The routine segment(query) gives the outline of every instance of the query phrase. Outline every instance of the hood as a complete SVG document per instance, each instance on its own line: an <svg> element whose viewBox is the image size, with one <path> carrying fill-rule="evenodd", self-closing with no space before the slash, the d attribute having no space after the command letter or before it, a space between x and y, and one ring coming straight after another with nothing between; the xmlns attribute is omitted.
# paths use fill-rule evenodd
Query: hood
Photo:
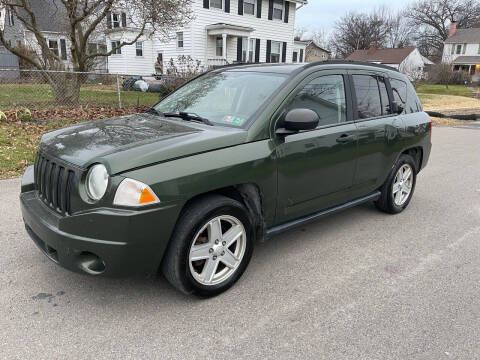
<svg viewBox="0 0 480 360"><path fill-rule="evenodd" d="M81 167L87 167L92 164L98 162L104 163L112 174L123 172L131 169L211 150L218 148L236 145L245 142L247 137L247 131L221 126L210 126L178 120L165 119L153 114L137 114L127 116L84 123L56 130L45 134L42 138L40 145L40 150L51 156L58 158Z"/></svg>

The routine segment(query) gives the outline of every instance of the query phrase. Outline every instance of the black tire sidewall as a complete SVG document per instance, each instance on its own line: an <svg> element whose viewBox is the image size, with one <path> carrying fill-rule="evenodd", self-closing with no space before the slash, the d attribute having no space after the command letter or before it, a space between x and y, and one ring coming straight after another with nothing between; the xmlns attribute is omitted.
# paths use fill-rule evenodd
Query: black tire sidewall
<svg viewBox="0 0 480 360"><path fill-rule="evenodd" d="M185 289L194 294L201 297L207 297L214 296L223 292L231 287L239 279L246 269L252 256L254 240L254 232L246 209L237 201L228 199L229 204L225 204L213 208L198 216L197 218L180 225L178 234L181 236L176 240L181 242L181 246L179 253L177 268L179 272L180 279ZM216 285L208 286L201 284L196 281L191 273L189 263L189 257L190 249L196 235L206 223L221 215L226 215L233 216L241 222L246 232L246 249L240 265L232 276L222 283Z"/></svg>
<svg viewBox="0 0 480 360"><path fill-rule="evenodd" d="M400 158L390 175L389 179L388 184L385 190L386 192L388 206L392 213L399 213L405 210L408 206L413 196L415 189L416 185L417 171L415 162L413 158L409 155L404 154ZM400 206L396 205L394 200L393 193L393 187L396 175L399 169L406 164L407 164L411 167L413 174L412 188L409 196L407 200L404 204Z"/></svg>

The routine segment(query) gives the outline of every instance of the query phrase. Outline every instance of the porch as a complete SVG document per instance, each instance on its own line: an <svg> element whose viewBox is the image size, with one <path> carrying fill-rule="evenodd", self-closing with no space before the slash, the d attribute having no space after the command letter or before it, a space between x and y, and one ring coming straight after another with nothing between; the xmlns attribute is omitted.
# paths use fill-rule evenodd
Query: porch
<svg viewBox="0 0 480 360"><path fill-rule="evenodd" d="M208 67L213 67L242 62L255 62L255 41L250 37L255 28L243 26L221 23L206 26L206 58Z"/></svg>
<svg viewBox="0 0 480 360"><path fill-rule="evenodd" d="M454 61L452 65L454 71L461 71L469 73L470 75L474 75L478 73L480 73L480 56L460 56Z"/></svg>

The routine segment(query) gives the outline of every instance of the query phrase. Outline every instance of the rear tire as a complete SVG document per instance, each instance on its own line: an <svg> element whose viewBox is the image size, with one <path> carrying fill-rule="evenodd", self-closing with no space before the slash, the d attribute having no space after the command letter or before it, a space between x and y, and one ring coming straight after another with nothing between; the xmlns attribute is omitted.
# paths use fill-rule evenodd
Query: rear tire
<svg viewBox="0 0 480 360"><path fill-rule="evenodd" d="M375 203L376 207L382 211L391 214L398 214L405 210L408 206L414 193L416 182L417 170L415 160L409 155L403 153L390 173L384 185L380 188L381 194L380 198Z"/></svg>
<svg viewBox="0 0 480 360"><path fill-rule="evenodd" d="M186 294L192 294L203 297L210 297L215 296L229 289L241 276L247 267L253 253L254 233L251 220L248 212L244 205L237 201L220 195L210 195L196 201L186 209L178 222L162 262L162 270L168 281L176 288Z"/></svg>

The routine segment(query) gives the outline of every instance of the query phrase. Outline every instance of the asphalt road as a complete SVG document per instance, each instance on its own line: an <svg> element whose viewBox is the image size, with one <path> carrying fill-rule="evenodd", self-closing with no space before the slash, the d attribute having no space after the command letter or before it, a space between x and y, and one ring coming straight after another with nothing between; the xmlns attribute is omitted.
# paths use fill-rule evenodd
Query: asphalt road
<svg viewBox="0 0 480 360"><path fill-rule="evenodd" d="M19 180L0 181L0 358L10 359L121 358L166 358L195 359L218 358L407 359L479 359L480 353L480 129L434 128L434 147L430 164L419 177L415 196L406 212L396 216L383 215L371 205L366 205L326 218L304 228L283 234L257 246L250 266L241 280L228 292L211 300L200 300L183 296L172 289L163 278L113 280L73 274L49 262L33 244L24 231L18 203Z"/></svg>

